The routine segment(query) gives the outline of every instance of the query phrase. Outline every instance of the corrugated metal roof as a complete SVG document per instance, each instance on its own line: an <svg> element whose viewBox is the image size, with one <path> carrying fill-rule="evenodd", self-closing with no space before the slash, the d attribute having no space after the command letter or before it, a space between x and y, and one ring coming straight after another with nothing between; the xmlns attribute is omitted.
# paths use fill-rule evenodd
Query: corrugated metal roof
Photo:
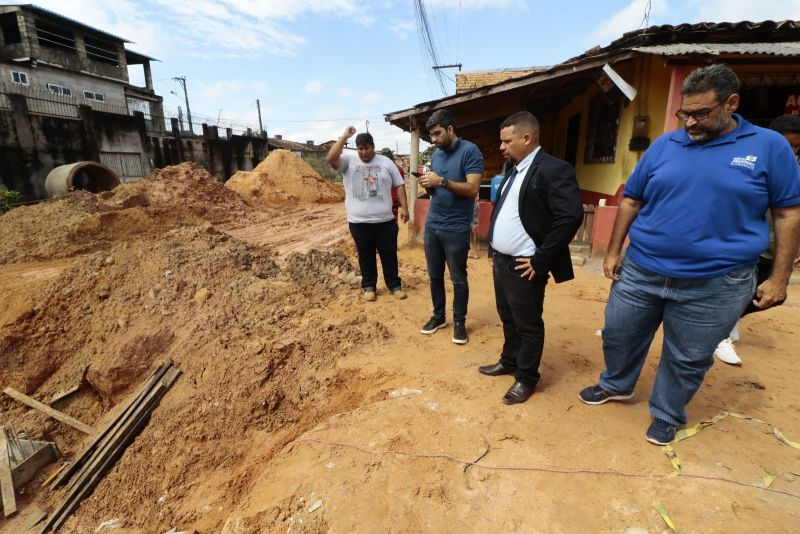
<svg viewBox="0 0 800 534"><path fill-rule="evenodd" d="M669 56L697 54L717 55L722 54L764 54L780 56L800 56L800 42L775 42L773 43L686 43L633 47L633 50L645 53Z"/></svg>
<svg viewBox="0 0 800 534"><path fill-rule="evenodd" d="M788 20L778 21L767 20L759 22L744 21L712 23L708 22L653 26L625 33L623 36L609 44L607 48L613 49L647 45L666 44L680 40L684 42L706 40L710 37L734 36L747 34L763 36L765 41L775 42L788 40L787 36L796 35L800 28L800 21Z"/></svg>

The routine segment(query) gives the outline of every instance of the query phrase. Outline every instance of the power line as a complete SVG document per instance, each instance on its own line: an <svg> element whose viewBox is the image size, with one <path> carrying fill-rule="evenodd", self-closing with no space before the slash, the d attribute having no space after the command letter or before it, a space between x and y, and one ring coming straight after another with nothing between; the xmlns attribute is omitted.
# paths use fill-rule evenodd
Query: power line
<svg viewBox="0 0 800 534"><path fill-rule="evenodd" d="M640 24L640 28L648 28L649 24L650 15L652 7L652 0L647 0L645 6L645 10L643 18Z"/></svg>
<svg viewBox="0 0 800 534"><path fill-rule="evenodd" d="M426 10L422 0L414 0L415 16L421 46L427 51L433 65L438 65L440 61L433 34ZM444 82L443 77L439 71L434 71L437 80L443 94L447 94Z"/></svg>

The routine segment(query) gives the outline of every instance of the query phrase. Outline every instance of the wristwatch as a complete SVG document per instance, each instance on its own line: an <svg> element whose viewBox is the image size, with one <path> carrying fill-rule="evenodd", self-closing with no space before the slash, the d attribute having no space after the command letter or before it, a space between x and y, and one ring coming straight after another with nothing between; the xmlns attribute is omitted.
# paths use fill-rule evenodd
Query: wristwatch
<svg viewBox="0 0 800 534"><path fill-rule="evenodd" d="M443 178L441 183L440 186L441 187L445 189L447 189L449 184L449 180L447 178Z"/></svg>

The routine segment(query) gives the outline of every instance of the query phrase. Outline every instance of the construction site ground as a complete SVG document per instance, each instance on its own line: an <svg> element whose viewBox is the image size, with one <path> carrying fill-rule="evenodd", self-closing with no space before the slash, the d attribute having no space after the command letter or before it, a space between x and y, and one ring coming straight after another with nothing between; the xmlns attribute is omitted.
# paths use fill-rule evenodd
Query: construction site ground
<svg viewBox="0 0 800 534"><path fill-rule="evenodd" d="M183 373L134 442L59 532L162 533L171 530L205 533L500 532L669 532L668 520L681 532L797 532L800 528L800 451L778 439L777 428L788 441L800 442L800 286L791 285L786 305L743 319L738 350L745 364L738 368L716 362L689 408L690 425L732 411L755 419L727 416L668 449L649 444L643 437L650 420L647 402L661 350L659 332L632 401L590 407L578 401L579 390L595 383L603 365L600 336L609 285L593 261L577 269L574 282L548 285L545 306L546 337L540 385L528 403L507 407L500 400L514 378L481 376L476 367L496 361L503 341L485 252L470 261L469 344L453 345L450 327L428 337L418 333L431 309L422 247L408 244L406 227L400 231L400 273L409 298L395 301L381 282L376 303L361 301L356 259L341 203L268 206L247 203L196 168L185 165L157 177L104 194L75 193L67 199L13 210L0 218L0 380L44 402L78 383L82 388L52 406L99 430L158 364L171 358ZM55 442L68 460L80 453L90 437L2 396L0 420L39 439ZM41 486L58 466L52 464L17 494L20 514L0 523L0 532L19 533L34 507L50 512L65 494Z"/></svg>

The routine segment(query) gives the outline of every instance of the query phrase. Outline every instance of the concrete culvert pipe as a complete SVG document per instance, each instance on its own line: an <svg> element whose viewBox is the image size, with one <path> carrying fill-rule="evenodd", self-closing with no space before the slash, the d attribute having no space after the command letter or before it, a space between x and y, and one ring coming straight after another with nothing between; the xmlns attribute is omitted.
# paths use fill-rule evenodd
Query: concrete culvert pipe
<svg viewBox="0 0 800 534"><path fill-rule="evenodd" d="M94 193L112 190L121 183L117 175L110 169L104 165L93 161L84 161L55 167L48 175L45 184L45 189L49 197L60 196L77 189L85 190Z"/></svg>

